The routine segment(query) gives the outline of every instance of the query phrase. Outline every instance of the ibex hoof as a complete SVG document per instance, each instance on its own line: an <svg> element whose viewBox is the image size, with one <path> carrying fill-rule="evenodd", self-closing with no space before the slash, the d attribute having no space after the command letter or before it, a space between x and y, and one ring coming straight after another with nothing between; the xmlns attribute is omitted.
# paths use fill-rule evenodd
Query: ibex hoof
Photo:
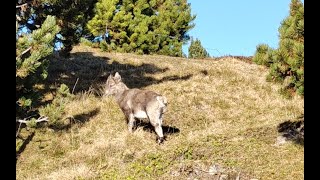
<svg viewBox="0 0 320 180"><path fill-rule="evenodd" d="M162 144L164 141L164 137L157 137L157 142L158 144Z"/></svg>

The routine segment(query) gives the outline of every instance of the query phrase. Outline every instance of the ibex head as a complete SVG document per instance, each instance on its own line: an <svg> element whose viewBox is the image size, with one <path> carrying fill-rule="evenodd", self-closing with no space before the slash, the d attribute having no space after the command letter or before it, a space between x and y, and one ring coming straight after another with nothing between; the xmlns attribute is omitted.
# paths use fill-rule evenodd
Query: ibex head
<svg viewBox="0 0 320 180"><path fill-rule="evenodd" d="M120 92L122 92L127 89L128 89L126 85L122 82L120 74L117 71L114 76L110 75L109 76L106 82L105 90L105 94L106 96L111 95L115 95Z"/></svg>

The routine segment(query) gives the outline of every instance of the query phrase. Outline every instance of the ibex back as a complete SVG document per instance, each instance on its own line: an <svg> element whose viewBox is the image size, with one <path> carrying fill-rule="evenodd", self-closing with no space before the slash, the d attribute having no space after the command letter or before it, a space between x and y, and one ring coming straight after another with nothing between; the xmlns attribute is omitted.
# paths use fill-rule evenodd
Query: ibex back
<svg viewBox="0 0 320 180"><path fill-rule="evenodd" d="M134 89L130 89L122 82L120 74L116 71L114 78L111 74L107 79L105 91L105 95L110 95L114 96L121 109L125 115L127 119L129 132L132 132L133 127L135 123L135 118L147 118L155 129L155 131L158 135L157 140L158 143L162 143L164 139L163 132L162 128L163 114L166 111L167 101L166 97L163 96L152 91L146 90Z"/></svg>

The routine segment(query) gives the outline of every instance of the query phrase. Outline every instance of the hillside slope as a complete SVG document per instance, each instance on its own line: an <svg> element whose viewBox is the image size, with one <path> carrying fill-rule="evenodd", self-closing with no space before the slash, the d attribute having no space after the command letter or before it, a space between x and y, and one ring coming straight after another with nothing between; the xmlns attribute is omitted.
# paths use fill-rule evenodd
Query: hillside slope
<svg viewBox="0 0 320 180"><path fill-rule="evenodd" d="M278 131L277 127L282 123L289 120L294 120L304 112L304 100L298 97L288 100L281 97L278 93L279 85L264 81L267 71L264 67L251 64L232 58L228 58L216 60L190 60L165 56L107 53L87 47L78 46L73 49L71 58L53 60L50 69L49 83L53 86L62 82L69 86L71 91L74 87L75 98L66 104L65 120L66 126L54 130L48 129L38 129L32 138L18 158L16 166L17 179L196 179L213 179L217 178L234 179L296 179L304 179L304 149L303 145L291 141L284 144L277 144ZM153 90L166 96L168 100L168 110L164 117L164 129L167 140L161 145L156 144L156 135L146 121L140 122L135 132L131 135L127 131L124 116L112 97L103 98L101 92L102 87L109 73L117 71L121 74L125 83L130 87ZM52 93L48 92L45 97L51 97Z"/></svg>

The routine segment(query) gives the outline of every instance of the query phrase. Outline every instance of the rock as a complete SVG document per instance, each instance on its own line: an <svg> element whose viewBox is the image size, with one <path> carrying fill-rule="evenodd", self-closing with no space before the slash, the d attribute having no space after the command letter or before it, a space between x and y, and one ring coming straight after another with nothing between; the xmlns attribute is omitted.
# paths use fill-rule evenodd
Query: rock
<svg viewBox="0 0 320 180"><path fill-rule="evenodd" d="M217 165L214 165L209 168L209 173L210 175L214 175L220 173L220 172L224 172L224 169L221 167Z"/></svg>
<svg viewBox="0 0 320 180"><path fill-rule="evenodd" d="M287 138L283 136L278 136L274 145L276 146L283 145L283 144L287 143Z"/></svg>
<svg viewBox="0 0 320 180"><path fill-rule="evenodd" d="M227 180L228 179L228 175L227 174L224 174L220 175L220 176L219 180Z"/></svg>
<svg viewBox="0 0 320 180"><path fill-rule="evenodd" d="M172 171L171 174L173 176L180 176L180 173L177 171Z"/></svg>

